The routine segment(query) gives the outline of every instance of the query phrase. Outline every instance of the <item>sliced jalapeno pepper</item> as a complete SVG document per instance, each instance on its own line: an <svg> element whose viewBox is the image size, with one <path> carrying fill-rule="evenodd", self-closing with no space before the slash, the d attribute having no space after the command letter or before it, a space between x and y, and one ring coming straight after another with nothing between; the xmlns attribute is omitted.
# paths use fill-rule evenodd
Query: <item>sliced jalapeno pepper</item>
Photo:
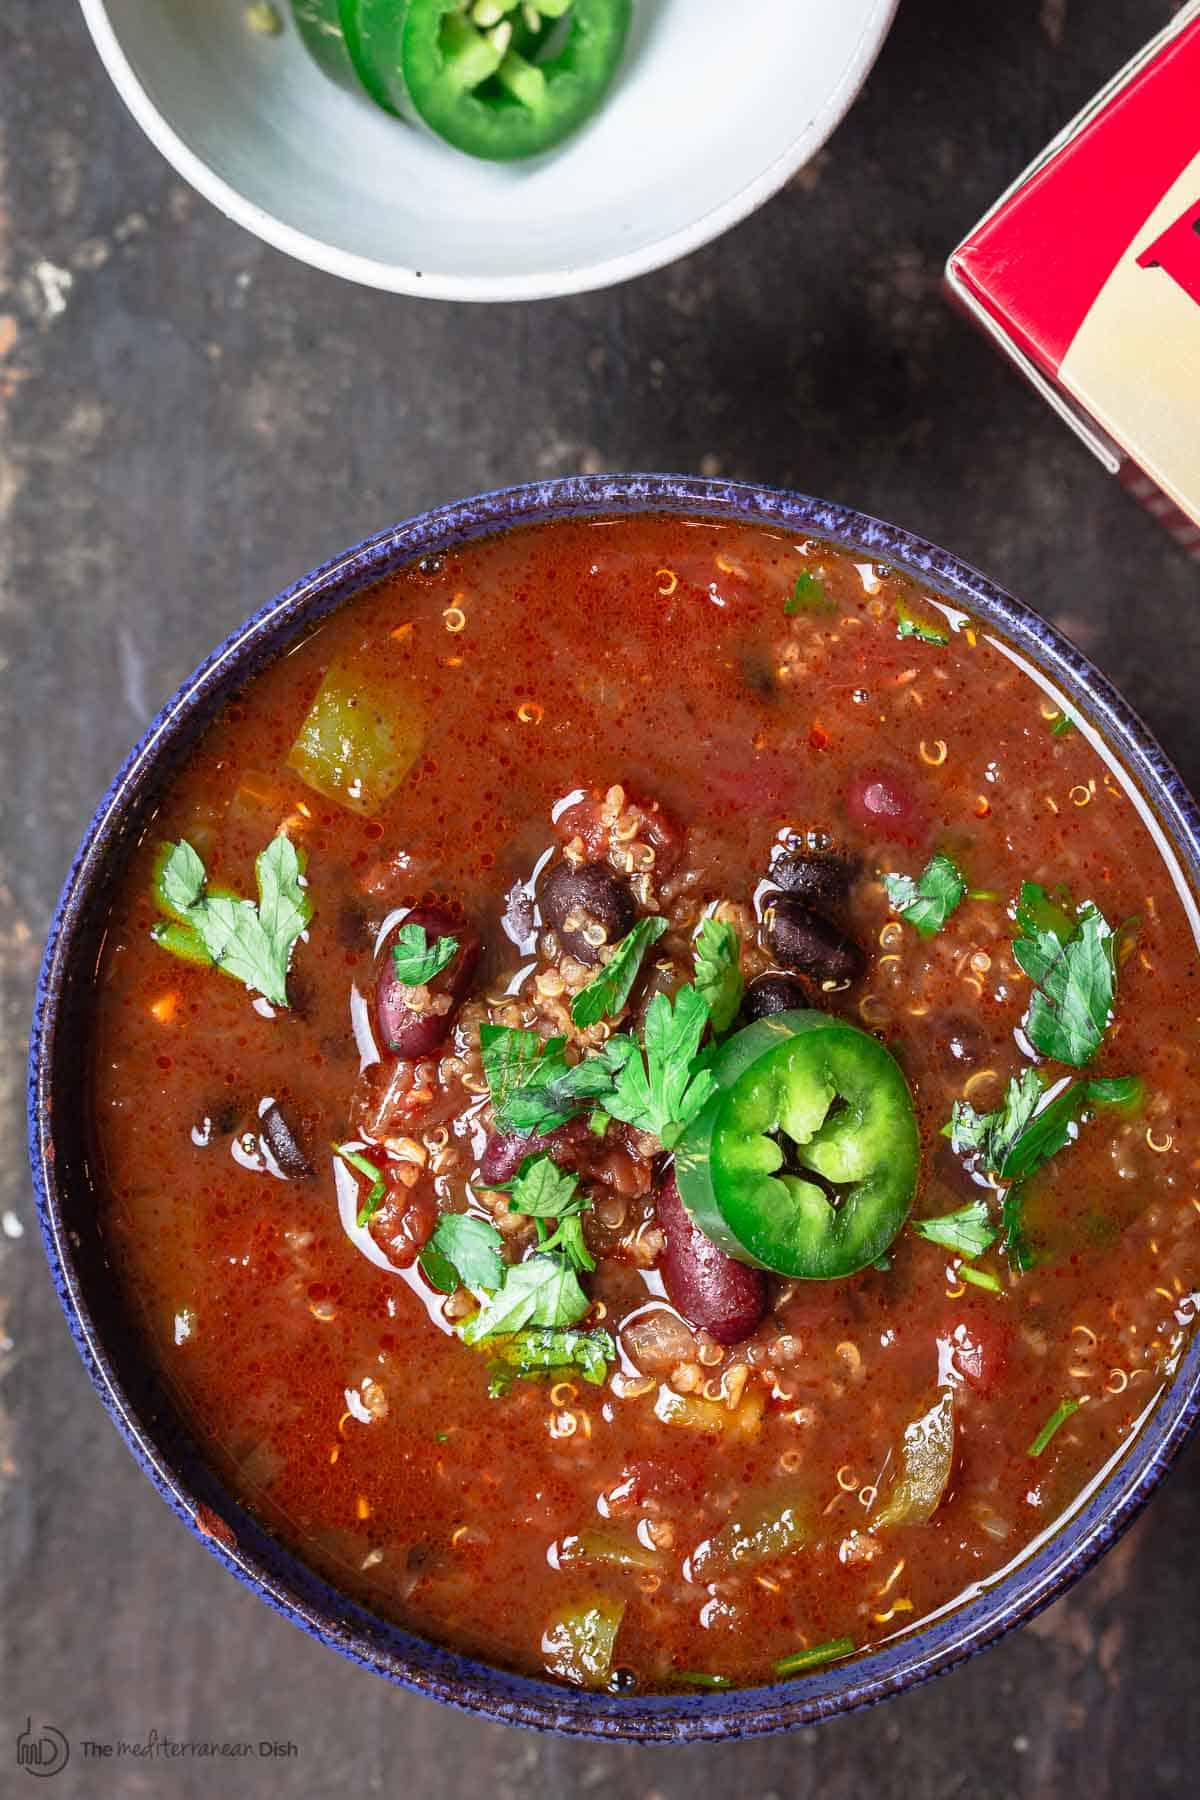
<svg viewBox="0 0 1200 1800"><path fill-rule="evenodd" d="M743 1261L796 1279L832 1279L848 1276L878 1260L901 1229L915 1196L919 1167L919 1136L908 1084L893 1057L875 1038L847 1023L816 1011L782 1012L748 1026L726 1042L711 1068L720 1089L685 1134L675 1156L679 1195L699 1227L727 1253Z"/></svg>
<svg viewBox="0 0 1200 1800"><path fill-rule="evenodd" d="M398 62L384 54L384 34L364 24L364 38L395 107L407 100L431 130L458 149L488 160L513 160L547 151L576 129L596 110L619 65L631 16L632 0L531 0L540 17L556 27L523 46L517 30L524 18L524 5L504 0L409 0L403 13ZM358 0L366 16L373 18L397 0Z"/></svg>
<svg viewBox="0 0 1200 1800"><path fill-rule="evenodd" d="M355 92L365 91L377 104L394 113L396 109L365 51L360 28L357 0L291 0L293 17L305 47L323 72L341 86ZM391 15L402 15L404 0L389 0Z"/></svg>

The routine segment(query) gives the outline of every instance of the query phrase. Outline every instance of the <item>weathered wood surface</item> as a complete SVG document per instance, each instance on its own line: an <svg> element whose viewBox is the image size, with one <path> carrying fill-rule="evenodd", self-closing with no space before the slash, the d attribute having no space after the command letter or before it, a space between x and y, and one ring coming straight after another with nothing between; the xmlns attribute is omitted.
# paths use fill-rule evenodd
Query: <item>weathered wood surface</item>
<svg viewBox="0 0 1200 1800"><path fill-rule="evenodd" d="M0 1792L29 1792L12 1745L28 1713L71 1737L291 1738L301 1753L291 1762L82 1764L77 1753L50 1791L94 1795L357 1794L541 1796L890 1795L1160 1797L1193 1791L1200 1746L1200 1452L1194 1447L1139 1529L1040 1623L945 1680L886 1707L789 1739L676 1752L590 1747L511 1733L397 1693L324 1652L228 1580L140 1478L94 1399L56 1306L35 1235L21 1145L22 1062L36 955L71 850L109 774L159 702L226 629L293 576L372 529L438 500L528 476L607 467L720 471L851 500L952 546L1066 625L1139 706L1194 785L1200 773L1195 687L1200 620L1197 572L941 300L943 254L1026 159L1173 9L1160 0L908 0L868 90L828 150L757 218L685 263L615 292L491 313L354 291L265 250L186 191L131 124L100 71L73 5L8 0L0 17L0 810L0 1130Z"/></svg>

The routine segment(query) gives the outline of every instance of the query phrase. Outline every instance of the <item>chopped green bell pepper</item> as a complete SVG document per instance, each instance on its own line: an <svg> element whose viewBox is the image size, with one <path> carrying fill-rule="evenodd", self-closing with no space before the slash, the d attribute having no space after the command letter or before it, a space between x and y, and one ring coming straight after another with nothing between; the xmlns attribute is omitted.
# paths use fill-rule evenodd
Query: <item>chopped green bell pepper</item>
<svg viewBox="0 0 1200 1800"><path fill-rule="evenodd" d="M919 1167L919 1137L911 1096L899 1065L875 1038L844 1021L819 1012L793 1010L758 1021L728 1039L711 1066L719 1091L688 1129L676 1152L676 1176L683 1203L703 1232L735 1259L794 1278L827 1280L848 1276L878 1260L901 1229L915 1197Z"/></svg>

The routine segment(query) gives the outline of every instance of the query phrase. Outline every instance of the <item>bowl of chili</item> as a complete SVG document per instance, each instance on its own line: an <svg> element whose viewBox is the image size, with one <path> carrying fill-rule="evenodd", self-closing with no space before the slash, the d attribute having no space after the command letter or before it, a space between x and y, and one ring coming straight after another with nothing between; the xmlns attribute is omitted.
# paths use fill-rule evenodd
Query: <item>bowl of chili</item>
<svg viewBox="0 0 1200 1800"><path fill-rule="evenodd" d="M627 476L544 482L437 509L358 546L272 601L215 651L160 713L100 804L65 884L41 969L30 1055L30 1148L46 1252L76 1343L105 1405L157 1490L230 1572L321 1641L395 1683L507 1722L602 1738L682 1742L780 1731L876 1701L950 1668L1057 1598L1127 1527L1174 1460L1200 1413L1196 1208L1183 1167L1191 1075L1174 992L1195 972L1200 813L1160 748L1106 679L1047 622L946 552L868 516L798 495L708 480ZM673 682L645 687L664 635L677 649ZM324 1393L330 1446L311 1464L312 1407ZM628 637L627 655L595 655L595 619ZM557 794L546 826L526 827L526 793ZM581 1484L561 1472L572 1443L597 1465ZM391 693L378 685L384 656L405 672ZM804 1476L828 1454L827 1494Z"/></svg>
<svg viewBox="0 0 1200 1800"><path fill-rule="evenodd" d="M611 285L663 265L710 241L758 207L822 146L858 93L887 34L898 0L764 0L732 34L722 0L543 0L539 10L496 0L218 0L199 10L184 0L80 0L96 46L115 85L139 124L181 175L235 221L284 252L344 278L394 292L473 302L535 299Z"/></svg>

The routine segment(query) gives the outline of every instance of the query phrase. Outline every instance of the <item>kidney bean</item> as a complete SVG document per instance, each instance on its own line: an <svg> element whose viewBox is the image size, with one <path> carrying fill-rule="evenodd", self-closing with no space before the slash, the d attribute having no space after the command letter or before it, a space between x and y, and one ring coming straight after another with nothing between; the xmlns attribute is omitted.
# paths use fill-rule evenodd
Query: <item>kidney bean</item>
<svg viewBox="0 0 1200 1800"><path fill-rule="evenodd" d="M846 903L855 871L851 863L838 855L796 850L782 855L771 867L770 877L780 888L818 909L838 909Z"/></svg>
<svg viewBox="0 0 1200 1800"><path fill-rule="evenodd" d="M478 936L438 907L417 907L407 912L381 947L375 1002L378 1033L386 1049L408 1060L430 1055L442 1044L452 1025L455 1013L467 993L482 947ZM454 959L426 985L430 1005L418 1010L411 1005L413 991L396 978L391 950L401 927L410 924L422 925L430 945L443 935L457 938L459 947Z"/></svg>
<svg viewBox="0 0 1200 1800"><path fill-rule="evenodd" d="M770 899L764 916L765 938L771 953L788 968L822 982L841 983L856 980L864 970L866 959L860 947L836 927L793 896L782 894Z"/></svg>
<svg viewBox="0 0 1200 1800"><path fill-rule="evenodd" d="M485 1185L494 1186L510 1181L528 1157L546 1154L562 1168L576 1170L582 1166L593 1149L599 1154L602 1141L592 1132L585 1117L570 1120L550 1132L523 1136L513 1133L494 1133L489 1137L480 1162L480 1179Z"/></svg>
<svg viewBox="0 0 1200 1800"><path fill-rule="evenodd" d="M741 1008L741 1022L748 1023L788 1010L808 1008L808 995L800 982L787 975L769 973L758 977L747 986Z"/></svg>
<svg viewBox="0 0 1200 1800"><path fill-rule="evenodd" d="M582 963L593 965L599 962L601 945L589 942L584 930L597 925L604 931L604 944L613 945L627 934L635 922L635 907L625 884L613 873L599 864L586 864L576 868L564 860L552 866L543 880L540 901L543 917L558 933L563 946ZM567 919L579 921L567 927Z"/></svg>
<svg viewBox="0 0 1200 1800"><path fill-rule="evenodd" d="M291 1180L311 1179L315 1173L279 1103L274 1101L260 1117L261 1134L284 1175Z"/></svg>
<svg viewBox="0 0 1200 1800"><path fill-rule="evenodd" d="M659 1264L669 1299L683 1316L723 1345L737 1344L752 1334L765 1314L767 1303L766 1274L734 1260L712 1243L691 1219L680 1198L674 1175L670 1174L659 1190L657 1204L658 1220L666 1241Z"/></svg>
<svg viewBox="0 0 1200 1800"><path fill-rule="evenodd" d="M433 1194L421 1188L411 1189L398 1185L390 1189L384 1201L368 1223L368 1229L372 1238L394 1266L401 1269L411 1267L431 1237L439 1216L439 1210Z"/></svg>
<svg viewBox="0 0 1200 1800"><path fill-rule="evenodd" d="M847 813L852 822L863 830L893 841L919 845L929 836L930 820L925 808L918 803L904 777L888 767L874 767L862 771L849 782L843 796Z"/></svg>

